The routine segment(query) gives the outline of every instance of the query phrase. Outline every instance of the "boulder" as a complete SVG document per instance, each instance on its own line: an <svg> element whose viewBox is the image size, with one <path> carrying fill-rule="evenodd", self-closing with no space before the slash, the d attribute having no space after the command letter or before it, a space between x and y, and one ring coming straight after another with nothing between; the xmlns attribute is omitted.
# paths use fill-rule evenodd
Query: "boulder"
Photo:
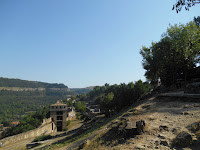
<svg viewBox="0 0 200 150"><path fill-rule="evenodd" d="M187 129L195 133L196 132L200 130L200 121L196 122L195 122L188 126Z"/></svg>
<svg viewBox="0 0 200 150"><path fill-rule="evenodd" d="M145 123L145 121L143 120L138 121L136 122L136 126L138 134L144 133Z"/></svg>
<svg viewBox="0 0 200 150"><path fill-rule="evenodd" d="M188 133L184 131L183 131L181 132L180 132L174 140L174 145L178 147L186 147L191 145L192 143L193 145L193 140L191 134Z"/></svg>

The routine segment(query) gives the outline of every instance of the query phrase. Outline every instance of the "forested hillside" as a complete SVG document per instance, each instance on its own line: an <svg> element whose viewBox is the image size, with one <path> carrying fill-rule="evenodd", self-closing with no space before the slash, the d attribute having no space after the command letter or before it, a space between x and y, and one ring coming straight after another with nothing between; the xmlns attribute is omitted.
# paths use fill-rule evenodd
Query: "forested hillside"
<svg viewBox="0 0 200 150"><path fill-rule="evenodd" d="M92 88L89 87L87 88L70 88L70 91L72 91L78 94L82 94L87 93L91 91L92 91L93 88L91 87Z"/></svg>
<svg viewBox="0 0 200 150"><path fill-rule="evenodd" d="M0 87L7 87L34 88L42 88L45 90L38 90L28 91L24 90L20 91L5 90L0 90L0 123L7 121L9 122L12 121L18 120L29 112L38 110L40 108L55 102L60 99L65 99L70 95L75 95L75 93L67 90L65 90L69 88L63 84L56 84L58 83L53 84L40 82L30 81L28 81L17 79L0 78Z"/></svg>
<svg viewBox="0 0 200 150"><path fill-rule="evenodd" d="M53 83L54 84L50 83L40 82L34 81L30 81L18 79L15 79L3 78L1 76L0 81L0 87L19 87L34 88L68 88L67 86L63 84Z"/></svg>
<svg viewBox="0 0 200 150"><path fill-rule="evenodd" d="M147 82L143 82L140 80L135 82L131 82L128 84L122 83L119 85L116 84L112 85L107 84L107 83L103 86L95 86L93 90L86 94L78 95L79 100L88 102L95 105L99 105L102 113L104 113L106 117L110 117L125 107L130 106L130 105L135 103L141 98L148 93L151 88L151 85Z"/></svg>

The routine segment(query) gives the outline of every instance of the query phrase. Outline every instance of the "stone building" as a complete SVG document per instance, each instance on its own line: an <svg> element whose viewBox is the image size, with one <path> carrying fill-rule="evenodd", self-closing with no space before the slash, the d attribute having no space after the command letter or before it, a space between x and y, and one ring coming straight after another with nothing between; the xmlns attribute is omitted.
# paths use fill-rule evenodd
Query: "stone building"
<svg viewBox="0 0 200 150"><path fill-rule="evenodd" d="M74 120L76 118L76 114L75 109L74 107L68 107L67 114L67 120Z"/></svg>
<svg viewBox="0 0 200 150"><path fill-rule="evenodd" d="M67 111L67 105L63 103L61 102L63 101L57 101L57 103L50 105L50 116L52 119L52 120L55 124L57 128L57 131L61 131L65 129L66 127Z"/></svg>

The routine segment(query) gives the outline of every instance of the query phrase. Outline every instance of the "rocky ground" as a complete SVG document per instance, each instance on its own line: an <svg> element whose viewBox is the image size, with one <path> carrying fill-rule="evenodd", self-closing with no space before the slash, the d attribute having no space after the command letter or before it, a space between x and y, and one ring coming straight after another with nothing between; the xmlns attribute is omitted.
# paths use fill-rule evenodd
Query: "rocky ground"
<svg viewBox="0 0 200 150"><path fill-rule="evenodd" d="M189 97L185 98L181 96L180 98L176 97L181 93L171 93L175 95L170 96L171 92L170 94L163 96L152 97L147 100L142 100L137 107L133 108L128 111L123 115L110 123L101 134L87 144L87 142L83 147L82 145L83 149L110 149L115 150L144 149L146 150L151 149L160 149L164 150L171 149L200 150L200 99L196 98L194 99ZM144 133L140 134L136 133L136 122L140 120L145 120L146 124Z"/></svg>

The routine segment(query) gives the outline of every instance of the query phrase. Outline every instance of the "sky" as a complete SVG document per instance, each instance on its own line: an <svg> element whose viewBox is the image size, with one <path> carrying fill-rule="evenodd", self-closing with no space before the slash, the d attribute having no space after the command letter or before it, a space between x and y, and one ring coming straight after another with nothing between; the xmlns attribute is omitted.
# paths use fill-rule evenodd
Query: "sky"
<svg viewBox="0 0 200 150"><path fill-rule="evenodd" d="M134 82L140 79L145 81L144 75L145 71L142 66L142 58L139 53L143 45L149 47L153 41L159 41L162 35L170 24L172 25L181 23L185 24L193 20L194 16L200 15L200 5L192 6L189 11L183 10L179 13L172 11L172 7L176 0L167 0L163 1L159 0L145 0L141 1L127 0L34 0L0 0L0 77L15 78L26 80L47 82L50 83L63 83L70 88L81 88L90 86L103 85L106 83L112 84L116 84Z"/></svg>

